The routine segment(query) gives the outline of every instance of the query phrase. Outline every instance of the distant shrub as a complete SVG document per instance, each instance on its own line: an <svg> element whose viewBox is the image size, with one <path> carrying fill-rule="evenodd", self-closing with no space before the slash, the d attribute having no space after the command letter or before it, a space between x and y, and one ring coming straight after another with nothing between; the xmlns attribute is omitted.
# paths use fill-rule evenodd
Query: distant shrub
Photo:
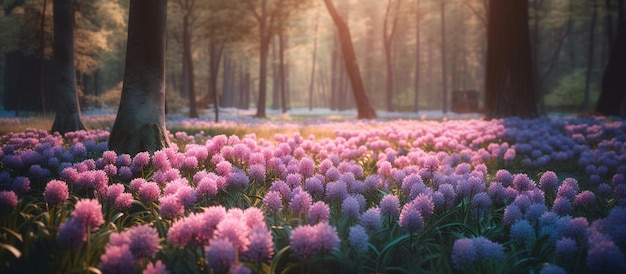
<svg viewBox="0 0 626 274"><path fill-rule="evenodd" d="M85 106L97 108L115 108L115 110L119 106L123 84L123 82L119 82L118 84L109 90L99 95L83 95L83 101L85 104ZM79 98L81 95L79 93Z"/></svg>
<svg viewBox="0 0 626 274"><path fill-rule="evenodd" d="M560 108L574 110L578 109L582 104L584 99L585 77L585 69L578 69L560 79L555 89L545 96L545 102L547 107L556 108ZM598 98L599 94L597 84L592 82L590 86L590 91L589 104L590 106L594 105Z"/></svg>

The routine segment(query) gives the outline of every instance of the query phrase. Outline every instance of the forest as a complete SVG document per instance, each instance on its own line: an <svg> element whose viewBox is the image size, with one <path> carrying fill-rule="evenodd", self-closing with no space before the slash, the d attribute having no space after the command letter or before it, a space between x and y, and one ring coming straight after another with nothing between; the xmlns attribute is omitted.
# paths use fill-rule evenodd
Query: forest
<svg viewBox="0 0 626 274"><path fill-rule="evenodd" d="M17 0L0 0L3 10L0 22L0 264L0 273L538 273L626 273L626 81L626 1L622 0Z"/></svg>
<svg viewBox="0 0 626 274"><path fill-rule="evenodd" d="M170 112L184 111L191 117L198 117L198 109L209 109L217 99L220 107L257 108L260 90L268 95L263 106L285 112L292 108L321 108L343 110L356 108L350 80L344 67L339 36L323 1L244 1L183 0L169 1L167 13L166 99ZM410 113L422 110L454 111L463 112L462 102L471 100L471 111L478 112L484 110L487 49L487 0L452 1L406 0L368 2L341 0L333 2L337 11L348 24L366 92L375 110ZM604 69L610 59L611 47L624 16L622 1L538 0L528 2L528 23L533 71L540 113L581 112L593 110L599 97ZM0 37L0 61L2 105L6 111L54 113L52 46L54 38L52 0L4 0ZM73 12L76 83L81 109L117 106L123 80L128 20L128 1L109 1L87 0L74 3ZM262 2L265 8L264 15L259 14Z"/></svg>

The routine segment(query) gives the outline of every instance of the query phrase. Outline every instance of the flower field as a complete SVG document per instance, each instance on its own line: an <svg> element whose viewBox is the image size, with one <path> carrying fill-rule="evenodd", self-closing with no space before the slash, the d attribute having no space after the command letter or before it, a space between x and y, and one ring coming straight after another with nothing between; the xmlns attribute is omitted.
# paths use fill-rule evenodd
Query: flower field
<svg viewBox="0 0 626 274"><path fill-rule="evenodd" d="M235 127L232 123L205 125L193 122L178 123L175 128L188 130L171 133L172 147L152 154L120 155L107 149L108 130L75 131L62 136L35 129L0 136L0 273L423 273L626 273L626 121L597 117L573 119L493 120L326 122L315 126L320 134L306 134L297 123L264 124L274 136L268 138L253 134L208 136L203 130L210 126L214 132Z"/></svg>

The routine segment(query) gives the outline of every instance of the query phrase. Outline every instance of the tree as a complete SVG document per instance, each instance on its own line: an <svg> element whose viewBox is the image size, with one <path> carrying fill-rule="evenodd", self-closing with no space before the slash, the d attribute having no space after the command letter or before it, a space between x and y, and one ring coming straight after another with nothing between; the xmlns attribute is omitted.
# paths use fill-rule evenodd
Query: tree
<svg viewBox="0 0 626 274"><path fill-rule="evenodd" d="M353 92L357 107L357 117L360 119L376 119L376 114L370 103L361 75L353 46L350 31L346 22L341 17L330 0L324 0L326 6L333 21L337 28L340 40L344 61L352 86Z"/></svg>
<svg viewBox="0 0 626 274"><path fill-rule="evenodd" d="M133 155L145 151L152 153L170 145L165 126L165 60L166 28L167 0L130 0L128 32L127 52L123 86L121 100L116 119L112 128L108 144L110 149L120 153L127 153Z"/></svg>
<svg viewBox="0 0 626 274"><path fill-rule="evenodd" d="M486 118L488 119L512 116L518 116L524 118L532 118L538 116L537 102L538 98L536 89L532 63L528 21L528 0L521 0L507 1L493 0L489 2L487 36L487 47L485 104Z"/></svg>
<svg viewBox="0 0 626 274"><path fill-rule="evenodd" d="M64 134L71 131L81 130L85 129L81 119L77 94L76 91L76 85L74 59L74 31L72 0L54 0L53 4L54 16L54 61L56 73L55 92L57 98L55 119L52 127L52 131Z"/></svg>
<svg viewBox="0 0 626 274"><path fill-rule="evenodd" d="M583 102L580 108L582 111L587 110L589 103L589 98L591 79L591 75L593 67L593 63L594 59L593 57L594 53L594 40L595 32L597 17L597 13L598 5L595 0L592 0L592 16L589 35L589 43L587 61L587 68L586 72L585 81L584 97Z"/></svg>
<svg viewBox="0 0 626 274"><path fill-rule="evenodd" d="M420 24L421 17L420 10L420 0L416 0L416 7L415 18L416 30L415 35L416 39L415 58L415 64L414 87L414 112L419 112L419 95L420 73L420 67L421 69L420 62Z"/></svg>
<svg viewBox="0 0 626 274"><path fill-rule="evenodd" d="M196 0L177 0L176 2L181 10L182 12L182 23L183 21L181 36L182 34L182 45L183 49L182 56L182 91L189 101L189 118L197 118L198 114L196 100L195 81L194 68L192 56L192 39L194 22L196 18L194 15L194 10L197 9Z"/></svg>
<svg viewBox="0 0 626 274"><path fill-rule="evenodd" d="M447 81L446 62L447 58L446 57L446 38L445 15L445 0L440 0L441 6L440 10L441 20L441 51L442 73L442 109L443 113L447 113L447 100L448 102L447 95ZM517 0L515 1L521 1ZM522 1L528 1L524 0Z"/></svg>
<svg viewBox="0 0 626 274"><path fill-rule="evenodd" d="M626 95L626 86L624 79L626 68L626 37L626 18L620 16L616 34L611 47L609 60L604 70L600 96L596 105L595 110L604 115L618 115L626 117L626 113L622 112L619 108L623 106ZM619 1L619 8L620 14L624 14L625 1Z"/></svg>
<svg viewBox="0 0 626 274"><path fill-rule="evenodd" d="M398 13L400 9L401 0L395 0L394 14L393 19L391 24L389 23L390 19L390 15L392 11L392 4L394 4L394 0L388 0L383 21L383 44L384 48L387 71L386 96L387 111L393 111L394 109L393 105L394 81L394 72L392 50L392 45L396 31L396 28L398 20Z"/></svg>

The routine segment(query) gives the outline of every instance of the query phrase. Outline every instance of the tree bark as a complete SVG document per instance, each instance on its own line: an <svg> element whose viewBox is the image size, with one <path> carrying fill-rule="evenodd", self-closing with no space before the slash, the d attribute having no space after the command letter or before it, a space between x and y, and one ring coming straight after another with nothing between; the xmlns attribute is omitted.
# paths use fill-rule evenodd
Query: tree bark
<svg viewBox="0 0 626 274"><path fill-rule="evenodd" d="M313 107L313 94L315 79L316 66L317 52L317 42L318 38L319 22L319 13L318 11L316 18L315 29L314 40L312 57L312 61L311 74L309 88L309 100L308 104L309 108L309 111L312 111Z"/></svg>
<svg viewBox="0 0 626 274"><path fill-rule="evenodd" d="M283 32L278 33L279 44L278 48L279 54L279 80L280 98L280 102L282 113L287 113L286 78L287 78L286 69L286 65L284 55L286 44L286 38Z"/></svg>
<svg viewBox="0 0 626 274"><path fill-rule="evenodd" d="M585 82L584 97L583 102L579 109L582 111L587 110L589 106L589 98L591 79L591 75L593 67L594 58L594 41L596 25L597 17L597 4L596 0L593 0L591 4L593 7L591 23L590 25L589 42L587 61L587 68L585 78Z"/></svg>
<svg viewBox="0 0 626 274"><path fill-rule="evenodd" d="M338 30L342 50L345 64L352 86L354 97L357 107L357 119L376 119L376 114L369 101L361 76L351 38L350 31L346 23L337 12L331 0L324 0L327 8Z"/></svg>
<svg viewBox="0 0 626 274"><path fill-rule="evenodd" d="M210 59L209 64L209 94L212 98L214 103L214 108L215 120L216 124L219 120L219 94L217 90L217 86L220 60L221 60L222 53L224 42L223 42L216 46L216 41L212 40L209 43L209 55Z"/></svg>
<svg viewBox="0 0 626 274"><path fill-rule="evenodd" d="M165 125L165 57L167 0L130 0L126 62L122 94L118 113L109 138L108 148L118 153L127 153L132 155L146 151L151 153L169 146L169 140Z"/></svg>
<svg viewBox="0 0 626 274"><path fill-rule="evenodd" d="M487 119L515 116L523 118L533 118L539 115L537 107L538 103L538 97L532 63L530 39L528 20L528 0L505 1L493 0L489 3L487 41L487 55L485 105Z"/></svg>
<svg viewBox="0 0 626 274"><path fill-rule="evenodd" d="M416 31L415 36L416 34L415 63L414 88L415 92L414 93L414 111L416 114L419 110L419 94L420 74L420 70L421 66L420 65L420 0L416 0L416 16L415 20L416 26Z"/></svg>
<svg viewBox="0 0 626 274"><path fill-rule="evenodd" d="M385 55L387 73L386 76L386 101L387 111L391 112L394 111L393 101L394 93L394 70L392 48L393 41L395 34L398 19L397 14L399 10L401 1L400 0L396 0L395 13L393 21L391 25L391 29L389 29L389 19L391 11L392 5L393 0L388 0L385 12L383 23L383 47Z"/></svg>
<svg viewBox="0 0 626 274"><path fill-rule="evenodd" d="M189 20L190 14L193 9L193 2L190 4L186 3L185 10L185 14L183 17L183 66L186 66L186 74L184 75L185 79L183 79L184 93L187 97L189 101L189 118L197 118L198 116L196 100L195 87L195 81L194 70L191 46L191 40L192 32Z"/></svg>
<svg viewBox="0 0 626 274"><path fill-rule="evenodd" d="M82 124L76 89L76 80L74 60L74 32L72 0L54 0L53 5L54 15L53 19L54 23L54 62L56 70L56 74L55 93L57 97L56 112L55 119L52 128L52 132L58 132L62 134L73 131L84 130L85 126Z"/></svg>
<svg viewBox="0 0 626 274"><path fill-rule="evenodd" d="M626 117L626 113L621 112L620 109L626 97L626 82L624 82L624 77L626 77L626 51L624 50L626 47L626 22L623 18L617 22L619 22L616 35L611 48L609 60L604 70L602 81L601 92L595 110L603 115L612 116L618 116ZM619 7L623 7L621 2Z"/></svg>
<svg viewBox="0 0 626 274"><path fill-rule="evenodd" d="M441 37L442 41L441 46L441 53L442 61L441 59L442 71L442 110L444 114L447 113L448 106L447 91L447 78L446 63L447 59L446 54L446 47L445 12L445 0L440 0L441 2L440 15L441 13Z"/></svg>

